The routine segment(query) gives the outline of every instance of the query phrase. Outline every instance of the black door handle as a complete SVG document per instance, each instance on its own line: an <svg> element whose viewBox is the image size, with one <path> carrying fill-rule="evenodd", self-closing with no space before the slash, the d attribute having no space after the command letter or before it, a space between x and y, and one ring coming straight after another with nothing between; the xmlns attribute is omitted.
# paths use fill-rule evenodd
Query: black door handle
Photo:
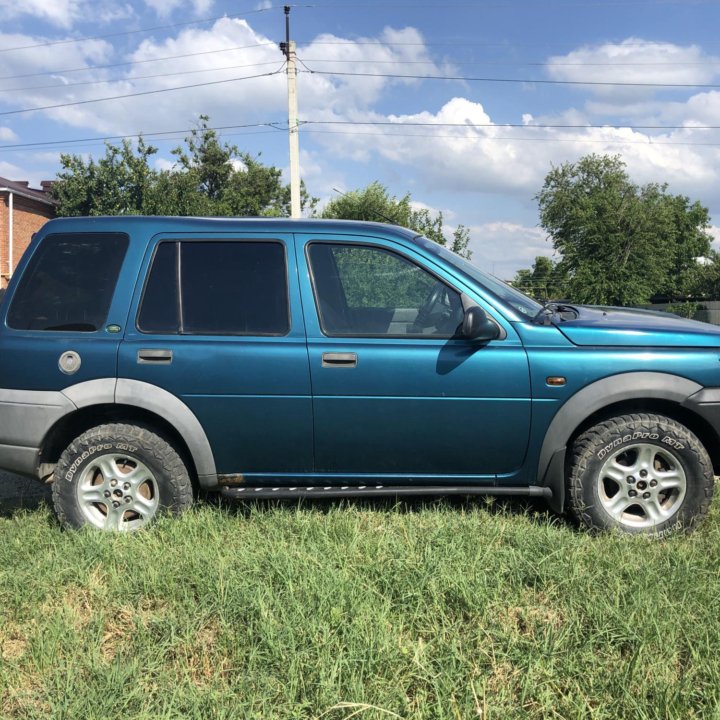
<svg viewBox="0 0 720 720"><path fill-rule="evenodd" d="M169 364L172 362L173 354L172 350L166 349L139 349L137 355L137 362L140 364Z"/></svg>
<svg viewBox="0 0 720 720"><path fill-rule="evenodd" d="M330 368L339 367L343 367L348 368L357 366L357 353L322 353L322 367Z"/></svg>

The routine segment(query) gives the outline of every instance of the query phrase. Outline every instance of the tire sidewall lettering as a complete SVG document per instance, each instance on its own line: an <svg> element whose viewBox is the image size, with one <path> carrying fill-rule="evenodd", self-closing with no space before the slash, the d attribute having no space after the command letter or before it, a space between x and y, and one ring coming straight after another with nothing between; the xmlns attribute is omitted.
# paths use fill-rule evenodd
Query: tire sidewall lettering
<svg viewBox="0 0 720 720"><path fill-rule="evenodd" d="M627 443L632 443L641 440L659 441L661 435L656 432L650 432L636 431L633 433L624 435L613 439L596 452L596 456L599 460L603 460L613 451ZM683 445L673 438L666 436L662 442L677 449L684 449Z"/></svg>
<svg viewBox="0 0 720 720"><path fill-rule="evenodd" d="M83 451L72 463L65 474L64 479L68 482L73 482L78 470L92 457L97 454L114 450L123 452L134 453L137 451L137 447L127 443L117 443L107 442L90 446Z"/></svg>

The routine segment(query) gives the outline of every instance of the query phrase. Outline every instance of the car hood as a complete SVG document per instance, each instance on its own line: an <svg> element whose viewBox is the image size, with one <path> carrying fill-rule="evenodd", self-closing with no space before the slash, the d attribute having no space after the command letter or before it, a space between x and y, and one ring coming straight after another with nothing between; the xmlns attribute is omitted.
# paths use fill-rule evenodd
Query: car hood
<svg viewBox="0 0 720 720"><path fill-rule="evenodd" d="M577 317L570 319L557 319L554 323L563 334L574 344L584 346L679 347L720 347L720 327L706 323L685 319L669 313L624 308L593 306L573 306Z"/></svg>

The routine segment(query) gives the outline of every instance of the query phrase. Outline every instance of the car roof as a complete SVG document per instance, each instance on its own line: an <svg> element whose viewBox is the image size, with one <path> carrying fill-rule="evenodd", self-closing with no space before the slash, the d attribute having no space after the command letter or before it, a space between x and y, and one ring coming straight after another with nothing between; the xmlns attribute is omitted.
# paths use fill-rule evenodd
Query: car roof
<svg viewBox="0 0 720 720"><path fill-rule="evenodd" d="M418 233L399 226L385 223L352 220L268 218L257 217L247 218L206 218L196 217L124 215L122 216L102 216L57 218L49 221L42 229L43 234L58 232L115 232L128 231L141 227L150 234L170 232L229 232L234 231L251 232L310 233L314 232L348 234L370 233L395 236L407 240L417 237Z"/></svg>

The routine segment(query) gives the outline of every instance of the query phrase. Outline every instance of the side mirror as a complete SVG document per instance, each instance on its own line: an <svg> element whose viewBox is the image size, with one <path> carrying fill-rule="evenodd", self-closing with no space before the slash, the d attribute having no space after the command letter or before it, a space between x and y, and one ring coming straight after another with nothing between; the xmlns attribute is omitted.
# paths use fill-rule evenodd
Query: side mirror
<svg viewBox="0 0 720 720"><path fill-rule="evenodd" d="M471 306L466 310L461 327L461 336L467 340L483 341L487 342L497 338L500 333L498 326L492 321L488 317L481 307L477 306Z"/></svg>

